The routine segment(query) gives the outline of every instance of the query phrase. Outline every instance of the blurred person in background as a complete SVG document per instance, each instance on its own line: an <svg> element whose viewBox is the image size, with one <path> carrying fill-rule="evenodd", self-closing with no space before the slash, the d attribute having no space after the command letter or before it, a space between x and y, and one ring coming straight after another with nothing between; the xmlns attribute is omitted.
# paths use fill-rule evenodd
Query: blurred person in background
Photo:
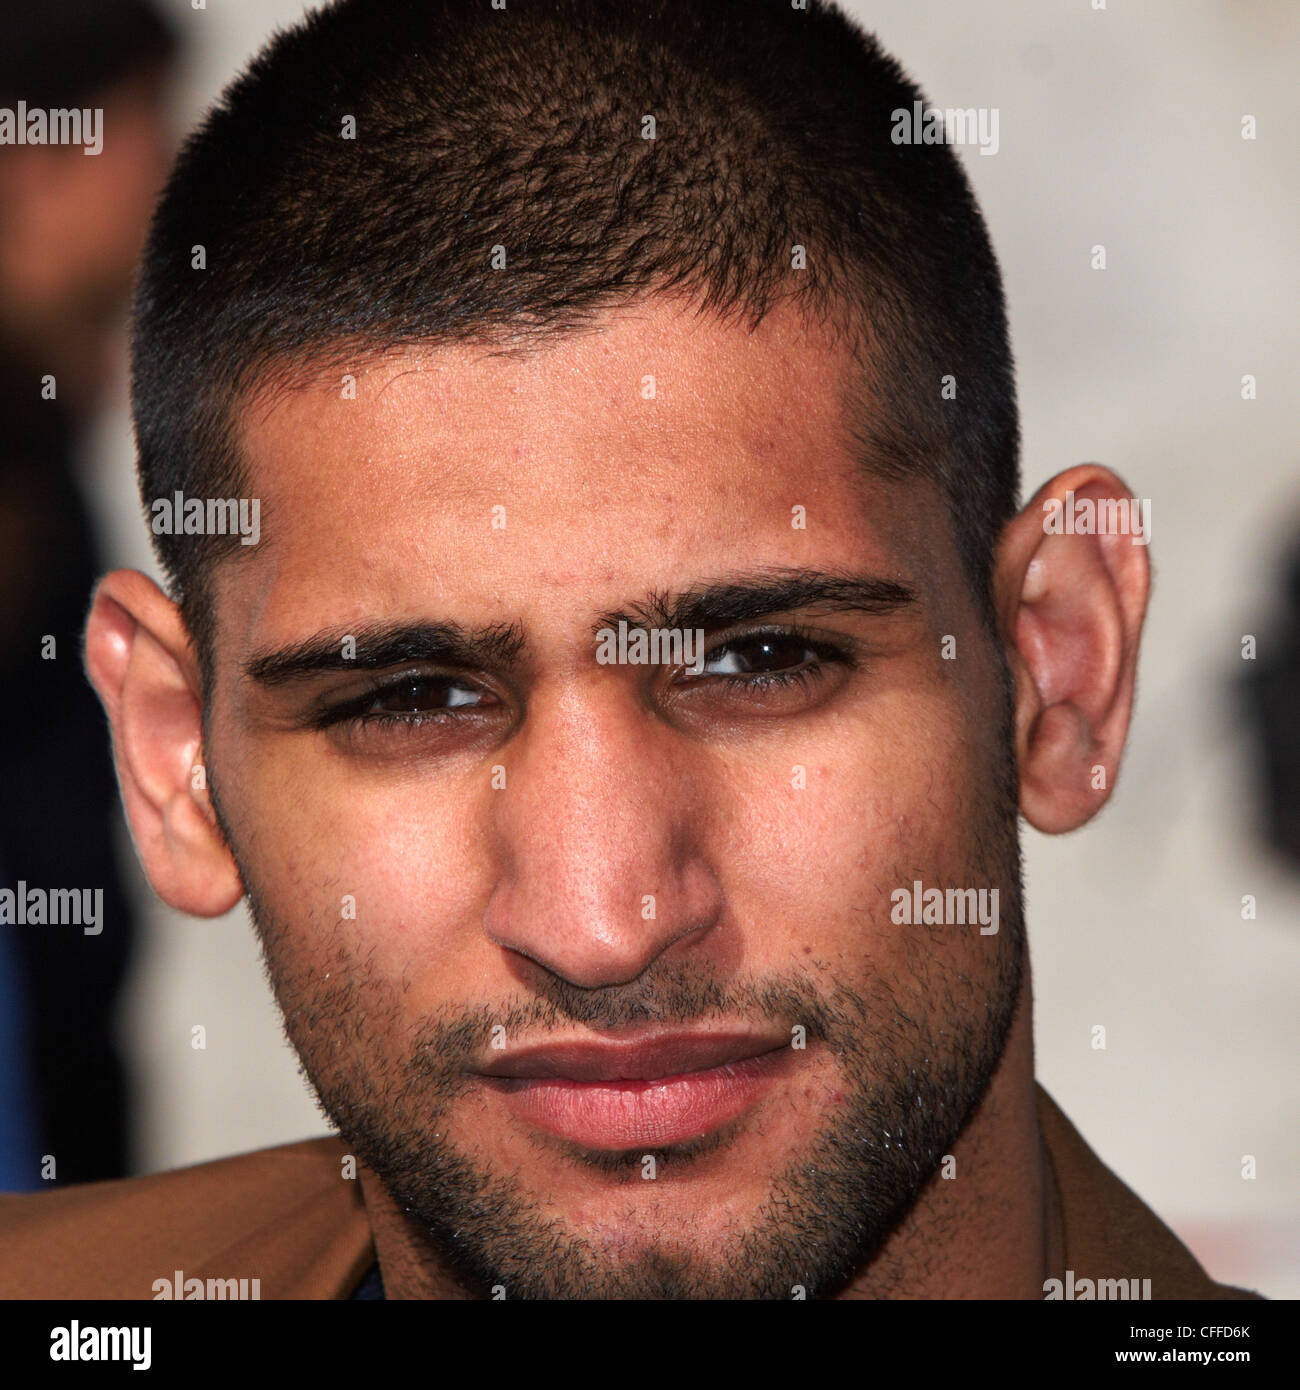
<svg viewBox="0 0 1300 1390"><path fill-rule="evenodd" d="M74 469L81 438L121 372L125 309L153 203L172 152L165 99L178 41L149 0L0 0L0 392L0 769L0 887L103 890L103 906L97 935L73 927L5 921L0 927L0 1188L11 1190L120 1176L129 1171L129 1088L114 1032L115 1008L129 959L134 928L115 858L116 787L100 712L81 669L80 632L94 579L102 566ZM41 113L78 110L86 121L59 128Z"/></svg>

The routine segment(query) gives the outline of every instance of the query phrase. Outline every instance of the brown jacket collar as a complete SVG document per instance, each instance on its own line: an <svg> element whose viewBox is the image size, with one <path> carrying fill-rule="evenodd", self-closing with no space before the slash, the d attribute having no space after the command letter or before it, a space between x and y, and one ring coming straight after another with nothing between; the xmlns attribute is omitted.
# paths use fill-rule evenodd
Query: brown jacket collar
<svg viewBox="0 0 1300 1390"><path fill-rule="evenodd" d="M348 1148L340 1138L325 1138L280 1146L162 1174L0 1199L0 1298L154 1299L156 1281L165 1280L173 1296L191 1280L259 1279L262 1299L347 1299L376 1258L358 1181L341 1176ZM1214 1283L1183 1244L1095 1155L1041 1086L1038 1090L1039 1119L1062 1201L1065 1265L1075 1280L1150 1278L1153 1299L1257 1298L1256 1294Z"/></svg>

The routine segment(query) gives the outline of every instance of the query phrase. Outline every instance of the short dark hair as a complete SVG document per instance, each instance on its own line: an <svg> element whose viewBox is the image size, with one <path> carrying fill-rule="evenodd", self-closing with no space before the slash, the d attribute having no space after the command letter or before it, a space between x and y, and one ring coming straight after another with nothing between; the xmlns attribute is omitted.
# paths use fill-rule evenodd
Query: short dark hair
<svg viewBox="0 0 1300 1390"><path fill-rule="evenodd" d="M237 407L246 390L313 364L409 343L545 339L644 292L685 291L721 316L759 320L782 299L849 331L882 409L849 413L867 465L892 476L928 477L946 498L964 567L988 618L990 565L998 531L1017 506L1019 430L1002 286L987 231L958 158L947 144L895 144L894 113L923 98L895 61L831 3L779 0L507 0L338 0L273 39L185 142L153 221L138 288L133 335L133 399L142 497L249 495L249 480L236 444ZM155 541L207 676L213 625L205 580L215 557L240 551L239 537L156 536ZM490 266L496 245L506 247L507 270ZM941 398L943 376L956 378L956 399Z"/></svg>

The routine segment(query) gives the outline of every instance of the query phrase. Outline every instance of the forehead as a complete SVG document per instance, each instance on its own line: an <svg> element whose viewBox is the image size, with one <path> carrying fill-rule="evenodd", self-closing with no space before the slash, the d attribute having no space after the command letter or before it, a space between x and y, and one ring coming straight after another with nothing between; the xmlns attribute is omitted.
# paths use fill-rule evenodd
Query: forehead
<svg viewBox="0 0 1300 1390"><path fill-rule="evenodd" d="M871 564L880 574L898 573L905 554L914 567L933 546L932 528L910 489L865 476L845 427L846 393L862 389L853 355L786 308L772 312L755 330L667 301L620 309L587 329L510 356L477 344L411 348L394 355L333 366L302 386L253 399L241 417L241 447L262 518L261 541L247 557L219 569L217 591L222 636L243 647L299 637L308 610L316 627L385 615L423 617L430 604L456 603L461 621L493 621L564 602L578 615L615 606L647 589L670 588L755 564Z"/></svg>

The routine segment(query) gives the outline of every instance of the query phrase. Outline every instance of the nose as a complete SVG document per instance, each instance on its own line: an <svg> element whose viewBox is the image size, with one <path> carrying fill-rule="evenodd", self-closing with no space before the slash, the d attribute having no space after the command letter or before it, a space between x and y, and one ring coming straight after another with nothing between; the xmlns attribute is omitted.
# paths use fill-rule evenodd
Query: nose
<svg viewBox="0 0 1300 1390"><path fill-rule="evenodd" d="M708 860L705 833L709 817L700 782L700 752L612 682L606 689L598 679L587 690L570 690L535 699L509 750L504 787L493 793L491 821L496 850L496 881L484 914L488 938L579 987L592 988L628 983L679 942L683 950L704 940L722 916L723 892Z"/></svg>

